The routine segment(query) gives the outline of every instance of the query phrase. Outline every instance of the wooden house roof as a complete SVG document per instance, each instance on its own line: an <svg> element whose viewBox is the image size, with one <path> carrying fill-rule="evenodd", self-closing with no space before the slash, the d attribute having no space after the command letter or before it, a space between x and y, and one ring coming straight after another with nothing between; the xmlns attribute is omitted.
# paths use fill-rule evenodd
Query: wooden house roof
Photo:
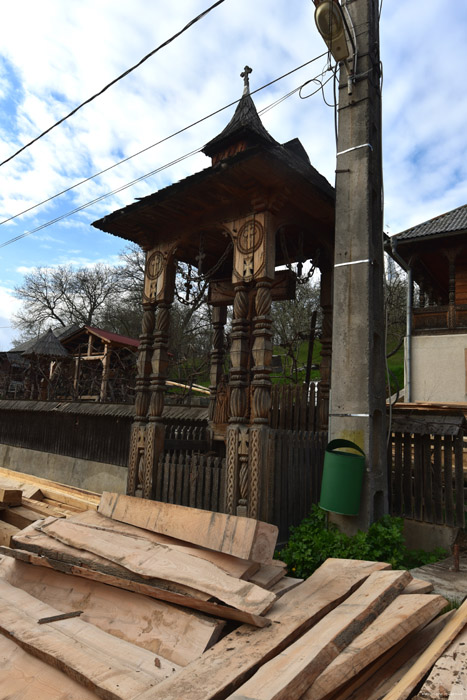
<svg viewBox="0 0 467 700"><path fill-rule="evenodd" d="M396 235L397 242L402 244L408 241L412 241L415 239L419 241L430 238L462 234L467 232L467 204L435 217L406 230Z"/></svg>

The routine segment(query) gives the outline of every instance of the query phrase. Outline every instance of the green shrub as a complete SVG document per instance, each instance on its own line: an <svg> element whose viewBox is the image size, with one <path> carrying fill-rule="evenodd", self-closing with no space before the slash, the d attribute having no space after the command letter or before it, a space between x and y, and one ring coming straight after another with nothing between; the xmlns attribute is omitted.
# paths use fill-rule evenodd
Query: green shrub
<svg viewBox="0 0 467 700"><path fill-rule="evenodd" d="M403 534L403 519L387 515L371 525L368 532L359 531L353 537L343 533L333 524L327 524L325 511L314 505L311 512L298 527L291 528L291 536L286 546L278 555L287 565L290 574L300 578L308 578L328 557L388 562L396 569L412 568L437 561L449 555L446 551L439 548L430 553L420 550L408 550L405 544Z"/></svg>

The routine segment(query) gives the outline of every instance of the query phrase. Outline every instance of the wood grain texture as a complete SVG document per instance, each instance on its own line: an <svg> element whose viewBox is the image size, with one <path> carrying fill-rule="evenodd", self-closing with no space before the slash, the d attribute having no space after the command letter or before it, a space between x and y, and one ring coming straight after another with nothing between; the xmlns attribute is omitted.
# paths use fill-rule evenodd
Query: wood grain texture
<svg viewBox="0 0 467 700"><path fill-rule="evenodd" d="M80 549L66 545L38 530L33 523L12 538L12 547L21 549L45 556L50 560L54 560L72 565L83 566L90 569L114 576L152 585L203 600L209 600L209 595L188 587L156 579L144 578L102 557ZM43 521L37 521L47 523L47 519Z"/></svg>
<svg viewBox="0 0 467 700"><path fill-rule="evenodd" d="M403 594L414 594L429 593L433 590L433 586L432 582L414 578L406 587Z"/></svg>
<svg viewBox="0 0 467 700"><path fill-rule="evenodd" d="M156 532L187 541L200 546L258 562L266 562L273 557L278 531L276 526L249 518L230 515L142 499L108 492L103 492L98 510L102 515Z"/></svg>
<svg viewBox="0 0 467 700"><path fill-rule="evenodd" d="M161 656L181 666L185 666L199 656L218 639L223 623L199 614L189 613L180 608L140 595L76 576L71 578L65 574L42 567L37 567L6 557L0 557L0 578L5 581L64 613L76 610L82 610L81 620L95 625L106 632Z"/></svg>
<svg viewBox="0 0 467 700"><path fill-rule="evenodd" d="M376 619L362 634L358 635L318 677L308 690L303 694L303 700L321 700L338 689L370 664L404 639L412 632L430 622L446 605L446 600L441 596L435 595L413 594L411 595L399 595Z"/></svg>
<svg viewBox="0 0 467 700"><path fill-rule="evenodd" d="M100 529L62 519L57 519L38 525L42 531L67 545L91 552L107 559L143 577L163 579L180 585L196 587L203 592L218 599L235 608L258 615L268 611L275 599L275 595L255 585L228 575L209 561L202 561L198 558L174 549L167 545L149 542L139 537Z"/></svg>
<svg viewBox="0 0 467 700"><path fill-rule="evenodd" d="M18 506L14 507L5 508L0 515L3 520L20 529L27 527L38 519L38 513L30 509L23 506Z"/></svg>
<svg viewBox="0 0 467 700"><path fill-rule="evenodd" d="M56 610L4 581L0 581L0 630L28 652L66 673L105 700L133 700L137 695L154 687L159 681L172 675L178 667L159 656L157 665L152 653L116 638L77 618L62 620L38 626L38 619L56 614Z"/></svg>
<svg viewBox="0 0 467 700"><path fill-rule="evenodd" d="M300 586L284 594L275 604L268 615L273 624L267 629L254 630L246 625L228 635L204 653L200 659L178 672L174 678L164 682L150 694L143 696L140 700L178 700L185 698L192 700L220 700L227 697L263 664L280 652L352 593L372 572L389 568L387 564L346 560L329 559Z"/></svg>
<svg viewBox="0 0 467 700"><path fill-rule="evenodd" d="M332 693L332 700L379 700L402 676L415 662L442 629L454 611L450 611L438 617L423 628L411 634L402 642L394 647L367 668L337 693Z"/></svg>
<svg viewBox="0 0 467 700"><path fill-rule="evenodd" d="M253 615L222 604L208 601L193 597L186 593L179 593L159 587L153 584L144 583L95 570L76 564L72 564L42 555L38 555L19 549L12 549L0 546L0 554L37 566L52 569L68 575L81 577L93 581L97 581L113 587L142 594L149 597L202 612L218 618L240 622L256 627L263 628L268 626L272 623L268 617Z"/></svg>
<svg viewBox="0 0 467 700"><path fill-rule="evenodd" d="M0 634L0 697L18 700L97 700L99 696L62 672L28 653L12 640Z"/></svg>
<svg viewBox="0 0 467 700"><path fill-rule="evenodd" d="M0 520L0 545L5 546L11 546L12 538L21 531L18 528L11 524Z"/></svg>
<svg viewBox="0 0 467 700"><path fill-rule="evenodd" d="M435 663L467 623L467 601L465 601L446 624L442 630L416 662L390 691L384 696L384 700L406 700L414 689L417 684Z"/></svg>
<svg viewBox="0 0 467 700"><path fill-rule="evenodd" d="M365 630L382 611L386 609L405 586L412 576L406 571L381 571L372 573L360 588L299 639L266 664L248 681L230 696L234 700L244 700L248 698L256 700L298 700L311 685L322 671L359 635Z"/></svg>
<svg viewBox="0 0 467 700"><path fill-rule="evenodd" d="M0 504L9 505L21 505L22 499L22 491L19 489L12 489L0 488Z"/></svg>
<svg viewBox="0 0 467 700"><path fill-rule="evenodd" d="M261 568L259 563L238 558L231 555L202 548L196 545L191 545L181 540L120 522L104 516L94 510L89 510L70 517L70 521L94 526L100 528L140 537L154 543L166 544L178 550L211 562L230 575L237 578L248 579Z"/></svg>
<svg viewBox="0 0 467 700"><path fill-rule="evenodd" d="M464 628L435 663L428 677L419 692L417 697L424 700L439 700L439 698L450 697L456 698L457 691L457 700L462 700L462 691L467 697L467 628Z"/></svg>

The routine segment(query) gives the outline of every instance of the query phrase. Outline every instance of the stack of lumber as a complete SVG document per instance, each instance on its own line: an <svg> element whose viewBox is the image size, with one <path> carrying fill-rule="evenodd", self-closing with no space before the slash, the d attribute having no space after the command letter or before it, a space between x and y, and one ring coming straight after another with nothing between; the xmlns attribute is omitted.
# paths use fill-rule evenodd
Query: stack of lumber
<svg viewBox="0 0 467 700"><path fill-rule="evenodd" d="M0 546L0 696L30 700L85 700L99 697L108 700L300 700L404 700L426 691L454 693L464 677L455 671L465 638L459 636L467 622L467 606L440 616L447 600L431 593L430 585L384 563L329 559L305 582L288 578L283 563L272 560L277 534L276 527L255 520L104 493L96 510L84 510L61 517L46 515L12 536L11 547ZM454 682L448 683L442 673L448 658Z"/></svg>

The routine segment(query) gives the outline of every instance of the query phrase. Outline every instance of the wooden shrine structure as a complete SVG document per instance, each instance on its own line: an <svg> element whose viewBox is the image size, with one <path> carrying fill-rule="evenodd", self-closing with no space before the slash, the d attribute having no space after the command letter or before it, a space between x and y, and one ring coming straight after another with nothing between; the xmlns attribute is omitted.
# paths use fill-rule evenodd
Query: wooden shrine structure
<svg viewBox="0 0 467 700"><path fill-rule="evenodd" d="M232 118L223 131L203 147L203 153L211 158L211 166L94 222L96 228L139 244L146 252L142 332L139 352L134 424L132 429L127 492L149 498L154 497L161 455L164 451L164 425L162 417L168 369L168 341L177 261L194 267L210 282L209 302L212 306L213 340L211 360L209 426L212 447L225 450L226 464L224 511L271 521L272 460L271 391L272 336L270 311L273 300L293 298L296 276L291 266L297 262L299 273L308 262L321 271L321 303L324 315L322 341L320 427L327 429L331 349L333 245L334 231L334 188L313 168L298 138L280 146L264 128L250 95L248 77L252 69L244 68L244 91ZM229 374L225 377L224 333L228 304L233 305Z"/></svg>

